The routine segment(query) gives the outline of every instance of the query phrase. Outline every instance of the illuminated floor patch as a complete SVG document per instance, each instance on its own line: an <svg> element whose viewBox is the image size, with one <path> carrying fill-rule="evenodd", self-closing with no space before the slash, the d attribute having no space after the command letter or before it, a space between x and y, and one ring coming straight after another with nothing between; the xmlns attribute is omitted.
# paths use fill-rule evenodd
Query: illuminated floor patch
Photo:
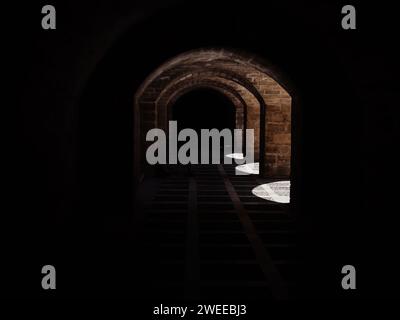
<svg viewBox="0 0 400 320"><path fill-rule="evenodd" d="M237 166L236 167L235 169L236 175L246 175L255 174L259 174L259 163L257 162L255 163L249 163Z"/></svg>
<svg viewBox="0 0 400 320"><path fill-rule="evenodd" d="M290 203L290 181L279 181L275 182L263 184L256 187L251 192L256 196L266 200L281 203Z"/></svg>
<svg viewBox="0 0 400 320"><path fill-rule="evenodd" d="M240 160L244 159L244 157L243 153L234 153L230 154L226 154L225 157L226 157L234 159L242 159Z"/></svg>

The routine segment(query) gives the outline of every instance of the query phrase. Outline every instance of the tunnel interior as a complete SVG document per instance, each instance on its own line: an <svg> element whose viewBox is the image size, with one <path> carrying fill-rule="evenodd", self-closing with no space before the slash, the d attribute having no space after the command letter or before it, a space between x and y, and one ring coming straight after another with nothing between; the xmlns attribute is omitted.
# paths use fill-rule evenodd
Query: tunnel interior
<svg viewBox="0 0 400 320"><path fill-rule="evenodd" d="M145 176L150 170L145 158L146 151L151 144L146 141L147 132L154 127L167 130L169 113L170 108L182 94L189 92L200 87L209 87L220 92L230 100L235 107L235 128L242 129L244 133L248 130L252 130L254 142L246 143L246 148L251 148L250 152L254 155L254 162L258 163L260 176L274 178L289 178L291 170L292 99L290 85L279 72L264 60L251 53L223 48L200 48L181 53L163 63L148 75L135 94L134 112L137 117L134 128L135 132L135 176ZM202 113L204 117L213 118L214 111ZM243 141L248 140L243 137Z"/></svg>

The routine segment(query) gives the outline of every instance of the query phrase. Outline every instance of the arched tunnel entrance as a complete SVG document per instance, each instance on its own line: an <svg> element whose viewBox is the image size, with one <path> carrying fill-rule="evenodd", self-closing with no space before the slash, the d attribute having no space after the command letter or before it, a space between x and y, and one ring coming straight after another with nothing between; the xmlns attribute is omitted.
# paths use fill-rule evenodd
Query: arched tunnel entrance
<svg viewBox="0 0 400 320"><path fill-rule="evenodd" d="M181 95L196 88L203 87L209 87L219 91L233 103L236 111L235 128L248 129L254 130L254 143L251 147L254 154L255 161L259 163L259 174L265 177L276 178L289 178L291 165L291 113L292 97L282 83L276 80L277 76L266 67L260 63L252 56L219 49L196 50L179 55L165 63L149 75L136 93L134 110L135 118L134 134L135 148L135 177L143 177L149 167L144 156L149 144L146 140L147 132L153 128L168 129L169 112L170 108ZM212 114L204 112L202 116L212 118Z"/></svg>

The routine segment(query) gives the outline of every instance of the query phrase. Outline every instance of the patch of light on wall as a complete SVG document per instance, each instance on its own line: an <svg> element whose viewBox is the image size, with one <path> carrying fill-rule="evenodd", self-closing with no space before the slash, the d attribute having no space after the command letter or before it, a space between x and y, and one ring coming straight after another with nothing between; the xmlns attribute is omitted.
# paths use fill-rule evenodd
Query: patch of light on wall
<svg viewBox="0 0 400 320"><path fill-rule="evenodd" d="M256 187L251 192L256 196L266 200L281 203L290 203L290 181L279 181L275 182L263 184Z"/></svg>
<svg viewBox="0 0 400 320"><path fill-rule="evenodd" d="M241 165L236 166L235 171L236 171L236 175L246 175L255 174L259 174L259 163L257 162L255 163L249 163Z"/></svg>

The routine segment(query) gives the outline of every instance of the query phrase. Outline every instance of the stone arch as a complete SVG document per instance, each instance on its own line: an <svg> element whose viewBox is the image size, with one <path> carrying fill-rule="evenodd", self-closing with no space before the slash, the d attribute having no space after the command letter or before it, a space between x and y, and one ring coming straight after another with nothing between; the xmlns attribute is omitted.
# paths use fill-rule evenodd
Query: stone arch
<svg viewBox="0 0 400 320"><path fill-rule="evenodd" d="M267 64L263 64L257 57L239 52L222 49L202 49L186 52L169 60L150 74L140 87L135 96L135 112L136 116L135 131L135 141L139 141L136 154L140 156L145 150L145 136L147 131L164 123L168 113L168 106L183 88L189 89L197 86L206 84L232 94L232 90L236 92L235 97L240 96L246 105L246 124L248 128L255 127L259 134L259 150L260 174L271 177L290 175L291 148L291 108L292 98L288 91L289 85L277 80L282 78L274 69ZM243 97L247 94L253 96L253 103L248 103ZM254 108L254 100L258 102L258 111ZM135 164L139 163L138 169L140 172L140 160L136 159ZM230 89L225 88L228 83Z"/></svg>

